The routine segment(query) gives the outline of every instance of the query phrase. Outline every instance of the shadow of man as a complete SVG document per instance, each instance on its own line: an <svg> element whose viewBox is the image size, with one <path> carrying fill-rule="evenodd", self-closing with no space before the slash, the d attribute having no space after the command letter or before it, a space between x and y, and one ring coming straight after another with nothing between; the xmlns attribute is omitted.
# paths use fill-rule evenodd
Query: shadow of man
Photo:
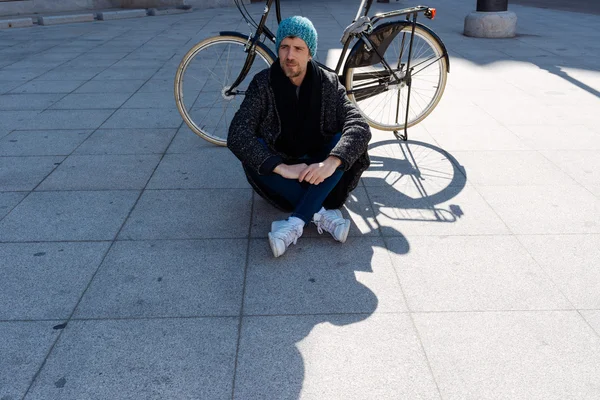
<svg viewBox="0 0 600 400"><path fill-rule="evenodd" d="M387 208L400 209L433 204L452 197L464 187L466 178L453 158L442 150L429 144L411 141L403 143L393 140L371 144L372 165L363 180L366 186L360 185L346 201L346 212L354 221L348 240L343 246L327 235L318 236L314 226L306 227L304 236L282 258L274 259L265 238L269 220L282 218L256 195L254 226L258 238L251 241L246 283L244 307L233 398L242 399L272 398L277 399L296 399L305 394L317 397L344 397L343 393L358 385L367 394L371 385L381 384L376 376L369 375L369 371L377 371L378 360L368 356L384 350L388 344L372 343L373 337L377 337L377 322L368 327L375 314L400 313L407 311L402 291L392 263L393 255L408 254L410 246L403 234L392 227L385 231L394 237L394 254L390 253L375 219ZM367 191L373 188L390 188L397 193L385 204L372 204ZM405 193L407 180L418 186L415 190L421 197L414 198ZM445 222L455 221L458 215L448 208ZM366 371L358 379L360 383L348 380L358 371ZM364 336L364 328L372 334ZM453 204L454 211L461 208Z"/></svg>
<svg viewBox="0 0 600 400"><path fill-rule="evenodd" d="M382 238L376 236L350 237L344 245L334 242L332 237L304 237L281 259L274 259L264 239L253 239L246 279L246 293L235 383L235 399L297 399L307 386L315 390L345 381L346 377L331 369L332 365L356 362L343 356L344 351L352 351L344 344L350 339L345 335L336 333L336 329L366 320L375 312L399 312L407 310ZM326 329L315 336L311 333L315 327ZM322 345L319 337L329 344L334 343L335 347ZM305 381L310 376L310 382Z"/></svg>

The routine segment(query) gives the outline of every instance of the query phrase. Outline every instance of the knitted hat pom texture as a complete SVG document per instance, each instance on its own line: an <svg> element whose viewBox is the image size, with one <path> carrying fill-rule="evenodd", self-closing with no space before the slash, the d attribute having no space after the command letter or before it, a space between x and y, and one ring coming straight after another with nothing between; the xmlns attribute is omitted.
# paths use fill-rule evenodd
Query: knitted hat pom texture
<svg viewBox="0 0 600 400"><path fill-rule="evenodd" d="M279 25L276 40L276 50L279 51L279 48L283 39L291 36L301 38L307 45L311 56L315 56L317 49L317 44L318 38L317 33L311 21L307 18L300 16L294 16L284 19Z"/></svg>

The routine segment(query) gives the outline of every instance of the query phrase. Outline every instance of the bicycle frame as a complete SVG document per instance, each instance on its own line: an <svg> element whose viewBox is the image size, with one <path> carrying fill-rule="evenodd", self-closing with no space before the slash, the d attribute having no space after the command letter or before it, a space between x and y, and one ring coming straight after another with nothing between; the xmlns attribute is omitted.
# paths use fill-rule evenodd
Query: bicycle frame
<svg viewBox="0 0 600 400"><path fill-rule="evenodd" d="M418 14L422 13L429 19L434 19L436 11L433 7L419 6L402 9L384 13L377 13L371 19L367 16L374 0L361 0L357 14L352 24L347 27L342 40L343 49L334 71L322 64L317 63L322 67L335 73L339 76L350 45L354 38L363 41L367 49L373 50L387 72L382 71L382 76L388 77L392 76L393 80L389 83L405 83L408 88L407 99L407 108L404 126L404 134L400 135L396 130L394 133L398 139L407 140L408 111L410 103L411 85L411 62L414 33ZM400 16L405 16L407 21L412 25L406 69L402 72L400 62L396 69L392 68L378 51L376 47L370 39L369 35L379 21ZM253 23L257 27L254 35L248 38L246 50L248 54L241 72L234 82L226 92L227 95L243 94L243 91L236 90L238 85L245 79L254 61L256 55L255 48L263 37L275 43L276 37L265 25L269 14L275 2L277 21L281 23L280 0L266 0L266 5L258 26L251 17L245 15L237 0L236 4L243 16L249 24ZM378 87L365 89L362 95L368 97L381 93L382 89ZM403 36L402 49L399 59L401 59L404 48L404 38ZM398 123L399 111L397 108L396 117ZM448 58L447 53L441 56Z"/></svg>

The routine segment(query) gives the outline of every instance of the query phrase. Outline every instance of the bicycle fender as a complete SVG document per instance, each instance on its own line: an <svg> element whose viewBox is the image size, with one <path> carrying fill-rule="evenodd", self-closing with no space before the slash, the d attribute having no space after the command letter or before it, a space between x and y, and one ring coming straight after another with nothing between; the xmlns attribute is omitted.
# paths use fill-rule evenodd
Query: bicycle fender
<svg viewBox="0 0 600 400"><path fill-rule="evenodd" d="M221 31L220 33L219 31L219 36L232 36L241 38L245 40L246 41L247 41L251 38L249 36L235 31ZM270 56L271 56L272 60L276 60L278 58L277 57L272 50L263 43L261 42L257 42L256 45L262 49Z"/></svg>
<svg viewBox="0 0 600 400"><path fill-rule="evenodd" d="M411 26L411 23L406 21L391 21L377 26L368 37L378 51L367 51L364 41L360 40L354 45L349 55L344 67L344 76L348 68L355 68L373 65L381 61L379 54L384 54L392 41L404 27ZM448 53L444 44L436 33L426 26L418 22L417 25L431 35L438 43L442 49L444 58L446 59L447 67L447 71L450 72L450 66Z"/></svg>

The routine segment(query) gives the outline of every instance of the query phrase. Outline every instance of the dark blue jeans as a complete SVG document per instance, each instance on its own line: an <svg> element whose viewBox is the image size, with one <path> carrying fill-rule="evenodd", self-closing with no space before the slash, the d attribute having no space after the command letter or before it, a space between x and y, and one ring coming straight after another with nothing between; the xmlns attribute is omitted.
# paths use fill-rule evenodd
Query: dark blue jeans
<svg viewBox="0 0 600 400"><path fill-rule="evenodd" d="M287 179L277 174L273 173L266 175L261 175L250 170L249 172L257 183L271 191L277 193L288 201L295 208L291 216L301 218L307 225L312 219L314 214L320 210L324 201L340 180L344 172L342 168L338 168L332 175L319 184L315 185L305 182L300 182L294 179ZM324 161L340 139L342 133L338 133L332 139L319 153L311 156L304 156L292 163L305 163L309 165L315 163Z"/></svg>

